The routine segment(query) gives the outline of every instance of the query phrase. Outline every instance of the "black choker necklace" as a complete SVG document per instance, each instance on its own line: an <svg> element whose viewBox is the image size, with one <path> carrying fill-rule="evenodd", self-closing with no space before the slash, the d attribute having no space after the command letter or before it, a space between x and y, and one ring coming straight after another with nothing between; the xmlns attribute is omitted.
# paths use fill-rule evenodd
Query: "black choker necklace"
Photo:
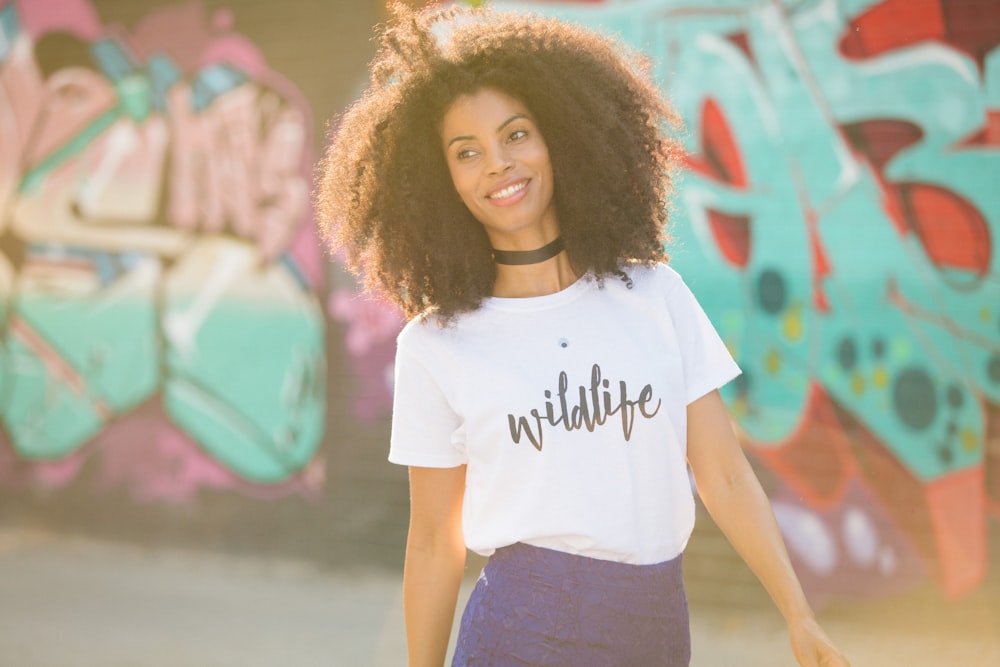
<svg viewBox="0 0 1000 667"><path fill-rule="evenodd" d="M545 261L559 254L564 248L563 242L560 236L556 239L544 246L538 249L525 251L493 250L494 258L496 263L506 265L526 265L538 263Z"/></svg>

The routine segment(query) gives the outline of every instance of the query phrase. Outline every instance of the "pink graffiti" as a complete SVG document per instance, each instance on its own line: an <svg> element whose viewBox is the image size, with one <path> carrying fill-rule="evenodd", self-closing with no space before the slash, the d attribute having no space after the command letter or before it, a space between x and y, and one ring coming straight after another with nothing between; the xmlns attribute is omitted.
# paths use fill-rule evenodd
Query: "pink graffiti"
<svg viewBox="0 0 1000 667"><path fill-rule="evenodd" d="M404 318L399 310L387 302L346 289L339 289L332 292L328 304L329 315L347 327L345 339L355 376L361 384L354 405L355 413L364 420L370 420L385 414L391 405L392 397L392 376L395 351L395 338L403 326Z"/></svg>
<svg viewBox="0 0 1000 667"><path fill-rule="evenodd" d="M183 229L210 232L224 232L227 220L236 236L255 239L264 259L271 260L286 249L308 203L308 187L302 178L295 156L301 155L305 140L304 119L299 110L281 107L277 98L270 99L252 83L220 96L209 114L194 112L190 87L180 83L169 93L170 127L172 136L169 217L172 223Z"/></svg>
<svg viewBox="0 0 1000 667"><path fill-rule="evenodd" d="M183 259L205 233L237 237L255 247L262 265L282 260L309 289L323 284L322 256L309 217L308 180L312 162L309 105L295 87L269 67L257 46L233 30L233 12L221 9L208 16L199 1L153 10L132 29L102 25L90 0L0 0L0 8L13 4L21 30L9 44L0 69L0 232L11 234L26 254L0 258L0 298L6 302L19 274L31 274L36 282L78 279L89 286L96 275L91 260L55 259L34 249L68 247L113 254L129 250L170 260ZM320 454L281 483L253 484L227 468L173 424L154 398L123 416L97 398L92 405L103 426L99 433L57 460L25 459L0 429L0 482L61 487L76 479L84 462L94 456L100 485L128 487L137 500L188 500L201 488L226 488L259 497L318 496L324 484L325 462ZM39 360L55 394L90 395L89 379L40 329L0 303L0 329ZM116 43L137 68L124 82L102 72L91 48L98 42ZM167 58L179 73L166 92L166 108L155 106L146 64L153 58ZM208 68L223 66L235 72L232 85L195 100L194 83ZM45 405L34 411L44 419Z"/></svg>
<svg viewBox="0 0 1000 667"><path fill-rule="evenodd" d="M36 38L44 34L54 32L64 32L73 34L86 41L94 41L102 32L100 21L95 9L88 0L13 0L25 29L31 37Z"/></svg>
<svg viewBox="0 0 1000 667"><path fill-rule="evenodd" d="M37 462L25 461L19 458L4 433L0 430L0 483L13 488L28 488L37 485L48 488L59 488L68 484L77 477L86 459L85 453L80 449L68 456L56 461Z"/></svg>
<svg viewBox="0 0 1000 667"><path fill-rule="evenodd" d="M157 402L150 402L123 419L117 421L103 431L95 443L102 452L98 472L98 486L105 489L124 487L130 491L132 497L141 502L164 501L178 503L188 500L202 488L237 490L258 498L276 498L293 494L315 499L319 497L325 481L325 469L321 458L307 466L305 473L278 484L263 486L249 483L206 454L193 440L170 423Z"/></svg>
<svg viewBox="0 0 1000 667"><path fill-rule="evenodd" d="M37 202L49 214L27 216L33 228L20 230L25 237L47 241L69 227L76 243L87 236L83 227L109 221L146 226L155 215L161 181L167 186L167 221L183 232L225 232L255 242L264 262L271 262L288 249L310 206L306 174L312 159L308 105L287 81L268 69L259 50L246 39L228 32L224 11L208 28L202 7L196 3L161 9L144 19L133 34L114 27L102 34L129 48L137 60L167 53L186 75L169 89L166 113L151 112L143 118L121 119L73 156L56 157L73 139L109 116L119 102L119 91L90 63L70 63L53 71L44 71L30 51L38 48L22 36L0 75L0 82L12 103L13 125L2 130L6 145L16 148L0 160L0 197L6 198L19 171L46 168L46 161L59 160L44 180ZM191 80L207 66L227 64L246 77L246 82L218 94L206 108L195 109ZM64 23L35 20L35 30L66 29ZM76 1L71 17L81 13L85 4ZM30 3L36 13L51 0ZM168 253L177 243L157 246L156 250ZM80 33L93 41L93 26ZM170 164L169 179L162 180L163 167Z"/></svg>
<svg viewBox="0 0 1000 667"><path fill-rule="evenodd" d="M207 16L204 8L200 2L193 1L155 9L141 19L130 32L121 34L138 58L145 61L158 54L166 54L186 72L195 72L211 64L226 63L247 74L255 80L267 79L272 73L259 49L249 40L233 31L234 19L232 11L228 9L220 9Z"/></svg>

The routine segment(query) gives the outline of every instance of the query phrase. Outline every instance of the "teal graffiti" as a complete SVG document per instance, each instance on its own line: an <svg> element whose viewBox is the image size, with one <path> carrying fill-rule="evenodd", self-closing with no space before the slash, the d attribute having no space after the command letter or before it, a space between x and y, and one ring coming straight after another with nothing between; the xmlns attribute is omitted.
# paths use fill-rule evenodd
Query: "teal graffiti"
<svg viewBox="0 0 1000 667"><path fill-rule="evenodd" d="M926 506L889 508L897 519L919 512L939 531L943 488L960 494L968 517L959 534L938 536L942 578L949 591L965 590L981 575L985 560L985 447L989 414L1000 411L1000 173L1000 24L993 26L993 37L970 46L948 43L937 24L920 26L915 39L869 55L850 45L856 31L903 31L893 0L810 0L794 2L648 0L644 2L589 4L504 3L600 27L650 56L656 79L687 123L682 139L690 157L672 214L672 262L689 282L745 372L723 393L749 445L802 496L819 507L844 501L849 484L828 484L821 477L867 475L877 495L894 487L924 489ZM884 449L892 466L876 471L850 451L861 446ZM857 430L820 442L801 443L822 416L829 428ZM828 469L789 461L788 452L797 445ZM958 2L941 7L941 22L962 9ZM951 544L966 544L970 553L960 557Z"/></svg>

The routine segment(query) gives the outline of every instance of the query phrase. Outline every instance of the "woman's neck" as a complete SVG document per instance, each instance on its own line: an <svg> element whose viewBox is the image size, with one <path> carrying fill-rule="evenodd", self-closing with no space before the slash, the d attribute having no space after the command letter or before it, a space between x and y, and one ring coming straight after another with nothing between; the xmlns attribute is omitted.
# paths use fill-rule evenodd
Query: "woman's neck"
<svg viewBox="0 0 1000 667"><path fill-rule="evenodd" d="M579 278L579 274L573 269L565 252L561 252L554 257L536 264L522 265L509 265L497 264L497 272L492 296L506 298L524 298L542 296L560 291L572 284Z"/></svg>

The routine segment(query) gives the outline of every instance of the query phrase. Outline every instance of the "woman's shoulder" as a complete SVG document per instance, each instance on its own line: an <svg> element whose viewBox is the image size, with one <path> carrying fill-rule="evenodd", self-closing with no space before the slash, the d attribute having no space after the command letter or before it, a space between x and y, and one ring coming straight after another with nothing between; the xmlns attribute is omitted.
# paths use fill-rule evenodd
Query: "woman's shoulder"
<svg viewBox="0 0 1000 667"><path fill-rule="evenodd" d="M410 319L403 327L397 337L397 344L400 346L409 346L422 344L422 342L433 338L438 335L440 330L444 328L439 318L432 312L426 312L417 315Z"/></svg>
<svg viewBox="0 0 1000 667"><path fill-rule="evenodd" d="M447 319L442 317L434 311L430 310L420 314L409 320L397 336L397 349L427 353L453 339L461 328L461 321L466 313Z"/></svg>
<svg viewBox="0 0 1000 667"><path fill-rule="evenodd" d="M622 268L624 272L634 285L646 288L670 291L683 282L682 278L676 270L665 262L657 262L653 263L639 263L629 264Z"/></svg>

